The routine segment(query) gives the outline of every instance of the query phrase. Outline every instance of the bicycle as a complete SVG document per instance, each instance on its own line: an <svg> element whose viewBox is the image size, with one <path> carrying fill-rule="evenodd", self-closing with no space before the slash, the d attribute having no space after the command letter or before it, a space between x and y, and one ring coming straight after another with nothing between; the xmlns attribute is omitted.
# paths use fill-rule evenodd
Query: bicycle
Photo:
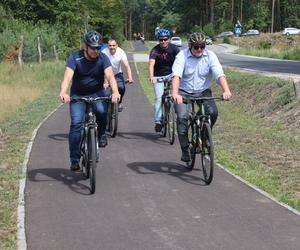
<svg viewBox="0 0 300 250"><path fill-rule="evenodd" d="M173 100L171 94L171 79L169 78L158 78L157 81L160 82L162 81L164 84L164 92L162 96L162 102L161 106L162 114L161 123L162 127L161 131L162 137L166 137L167 133L170 145L173 145L175 140L176 121L176 117L175 112Z"/></svg>
<svg viewBox="0 0 300 250"><path fill-rule="evenodd" d="M106 131L109 136L111 137L115 137L117 133L118 125L118 103L115 103L109 102L108 106L107 121ZM126 79L125 84L130 83L128 79L127 81Z"/></svg>
<svg viewBox="0 0 300 250"><path fill-rule="evenodd" d="M189 149L191 157L190 161L186 163L188 169L193 169L195 164L196 154L201 154L201 165L203 174L204 182L208 185L212 182L213 178L214 166L214 146L212 138L212 134L211 125L210 115L205 112L205 107L202 101L209 100L223 100L223 97L199 97L195 98L189 97L191 98L185 98L184 103L188 103L192 105L189 113L188 124L188 133ZM201 103L198 111L196 112L195 103Z"/></svg>
<svg viewBox="0 0 300 250"><path fill-rule="evenodd" d="M81 140L80 144L81 160L80 158L81 163L82 171L86 177L90 179L90 193L93 194L96 188L96 171L97 163L99 160L99 151L97 146L98 144L98 134L97 127L96 118L95 114L93 110L93 103L97 101L108 101L112 97L72 97L71 101L85 101L86 105L85 117L84 126L81 133Z"/></svg>

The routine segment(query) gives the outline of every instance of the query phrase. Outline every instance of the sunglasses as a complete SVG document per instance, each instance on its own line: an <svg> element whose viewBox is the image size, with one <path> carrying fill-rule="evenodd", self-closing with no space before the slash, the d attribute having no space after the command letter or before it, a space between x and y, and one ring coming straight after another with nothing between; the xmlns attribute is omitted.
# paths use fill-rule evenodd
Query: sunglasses
<svg viewBox="0 0 300 250"><path fill-rule="evenodd" d="M87 46L92 50L99 50L99 47L93 47Z"/></svg>
<svg viewBox="0 0 300 250"><path fill-rule="evenodd" d="M205 45L201 44L202 45L198 44L194 44L196 45L193 45L193 47L195 50L199 50L199 49L203 50L205 47Z"/></svg>
<svg viewBox="0 0 300 250"><path fill-rule="evenodd" d="M164 41L168 41L170 39L168 38L163 38L159 39L160 42Z"/></svg>

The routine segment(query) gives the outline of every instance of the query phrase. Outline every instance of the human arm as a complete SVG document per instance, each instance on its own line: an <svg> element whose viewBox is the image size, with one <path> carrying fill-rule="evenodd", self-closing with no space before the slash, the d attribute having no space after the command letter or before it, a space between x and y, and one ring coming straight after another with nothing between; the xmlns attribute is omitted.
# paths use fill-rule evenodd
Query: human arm
<svg viewBox="0 0 300 250"><path fill-rule="evenodd" d="M129 64L128 60L123 60L124 66L125 66L128 78L128 80L130 84L133 83L132 72L131 73L131 68Z"/></svg>
<svg viewBox="0 0 300 250"><path fill-rule="evenodd" d="M180 77L175 75L172 79L172 97L175 103L180 104L183 102L182 96L177 92L179 92L180 78Z"/></svg>
<svg viewBox="0 0 300 250"><path fill-rule="evenodd" d="M112 90L112 101L113 103L117 103L120 99L120 95L118 89L117 83L115 79L113 71L111 66L110 66L106 68L105 67L104 74L105 72L105 77L109 83Z"/></svg>
<svg viewBox="0 0 300 250"><path fill-rule="evenodd" d="M220 85L223 92L223 96L224 100L229 100L232 96L229 86L225 77L226 76L223 76L219 77L218 81Z"/></svg>
<svg viewBox="0 0 300 250"><path fill-rule="evenodd" d="M71 68L67 67L66 68L64 73L64 77L61 83L60 98L63 103L69 103L70 101L70 97L68 93L69 87L74 74L74 72Z"/></svg>
<svg viewBox="0 0 300 250"><path fill-rule="evenodd" d="M152 84L154 81L154 69L155 61L154 59L150 59L149 62L149 70L150 80Z"/></svg>

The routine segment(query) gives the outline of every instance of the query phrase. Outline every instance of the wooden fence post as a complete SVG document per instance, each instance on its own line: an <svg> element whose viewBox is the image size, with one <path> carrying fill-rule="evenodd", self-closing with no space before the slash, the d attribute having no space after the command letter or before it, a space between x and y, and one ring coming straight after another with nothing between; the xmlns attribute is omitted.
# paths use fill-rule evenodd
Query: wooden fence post
<svg viewBox="0 0 300 250"><path fill-rule="evenodd" d="M296 97L300 97L300 80L293 79L295 80L293 82L295 94Z"/></svg>
<svg viewBox="0 0 300 250"><path fill-rule="evenodd" d="M40 43L40 37L38 37L38 47L39 59L39 63L43 62L42 61L42 57Z"/></svg>
<svg viewBox="0 0 300 250"><path fill-rule="evenodd" d="M56 46L54 44L53 47L54 51L55 59L58 60L58 54L56 48Z"/></svg>
<svg viewBox="0 0 300 250"><path fill-rule="evenodd" d="M23 50L24 38L22 34L20 37L20 43L18 51L18 62L21 68L22 68L23 64L22 57L22 52Z"/></svg>

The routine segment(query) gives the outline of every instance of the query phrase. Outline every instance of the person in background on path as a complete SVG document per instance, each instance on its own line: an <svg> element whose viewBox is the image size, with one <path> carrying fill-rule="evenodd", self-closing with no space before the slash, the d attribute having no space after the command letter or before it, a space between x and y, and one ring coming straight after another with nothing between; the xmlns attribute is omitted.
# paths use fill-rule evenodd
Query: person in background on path
<svg viewBox="0 0 300 250"><path fill-rule="evenodd" d="M117 85L109 58L104 54L99 51L99 46L101 45L102 39L101 35L96 31L92 31L84 34L84 41L85 45L84 49L72 53L67 60L64 76L61 85L60 98L63 103L70 103L70 110L71 122L69 136L69 145L71 166L70 167L71 171L76 171L80 170L79 161L81 156L80 151L81 132L83 128L84 123L86 106L84 101L71 101L71 97L100 97L105 96L105 90L103 86L104 81L104 77L109 80L112 91L112 102L117 103L120 98ZM98 125L99 146L104 148L107 144L107 139L105 134L107 115L107 102L97 101L94 105L95 112ZM68 92L71 81L72 83L69 96Z"/></svg>
<svg viewBox="0 0 300 250"><path fill-rule="evenodd" d="M121 96L119 103L118 111L120 112L123 110L123 106L122 102L125 92L125 82L121 66L122 61L124 65L125 66L128 78L127 80L130 84L133 83L132 74L131 70L126 54L123 49L119 48L117 43L115 39L110 39L108 42L108 48L103 49L103 53L107 55L111 62L114 75L118 85L118 89Z"/></svg>
<svg viewBox="0 0 300 250"><path fill-rule="evenodd" d="M173 75L172 82L172 94L175 104L175 108L177 115L177 131L182 153L181 160L188 163L191 159L188 147L189 147L188 140L188 113L189 111L188 104L183 103L183 97L211 97L212 95L211 87L212 83L212 75L214 75L217 82L220 86L223 92L223 96L224 100L229 100L232 96L221 65L215 53L209 50L205 49L206 43L206 38L204 34L200 33L194 33L188 36L188 48L184 49L177 55L172 68ZM214 100L205 100L204 103L205 108L210 115L211 119L211 126L213 126L217 120L218 112L217 107Z"/></svg>
<svg viewBox="0 0 300 250"><path fill-rule="evenodd" d="M154 47L150 52L149 59L149 68L150 80L153 85L155 96L154 111L154 115L155 131L160 132L162 128L161 121L162 114L161 105L162 97L164 89L164 84L162 78L170 78L172 71L172 66L176 56L180 51L178 47L170 43L170 32L165 29L161 29L156 32L156 36L159 42L159 44Z"/></svg>

